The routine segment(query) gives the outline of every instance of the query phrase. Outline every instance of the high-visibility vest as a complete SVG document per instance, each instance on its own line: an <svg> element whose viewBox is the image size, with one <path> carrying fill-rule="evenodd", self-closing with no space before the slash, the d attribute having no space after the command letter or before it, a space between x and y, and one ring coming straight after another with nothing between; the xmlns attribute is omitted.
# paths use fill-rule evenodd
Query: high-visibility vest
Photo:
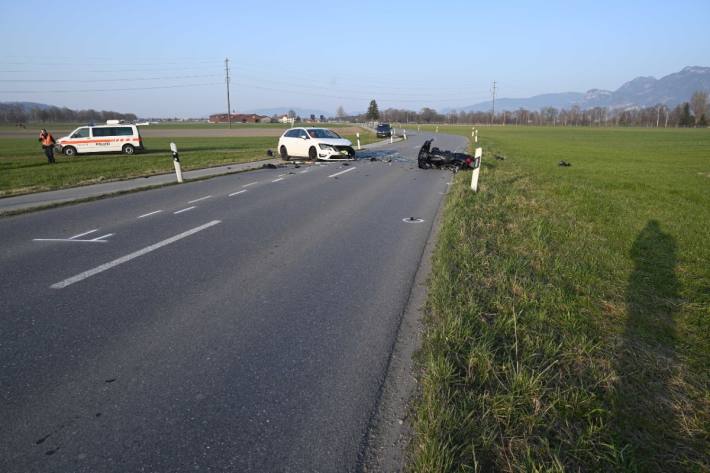
<svg viewBox="0 0 710 473"><path fill-rule="evenodd" d="M55 142L54 138L53 137L50 133L45 134L45 135L40 137L41 139L42 146L52 146Z"/></svg>

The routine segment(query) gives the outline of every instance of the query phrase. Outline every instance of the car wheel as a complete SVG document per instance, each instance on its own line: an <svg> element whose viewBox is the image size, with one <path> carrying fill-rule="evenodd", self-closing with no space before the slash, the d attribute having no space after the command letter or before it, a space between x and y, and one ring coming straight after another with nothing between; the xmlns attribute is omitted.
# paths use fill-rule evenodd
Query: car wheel
<svg viewBox="0 0 710 473"><path fill-rule="evenodd" d="M122 151L124 154L129 155L133 155L135 152L135 148L134 146L130 144L127 144L123 146Z"/></svg>
<svg viewBox="0 0 710 473"><path fill-rule="evenodd" d="M317 151L315 147L311 147L309 150L308 155L310 160L316 161L317 159Z"/></svg>
<svg viewBox="0 0 710 473"><path fill-rule="evenodd" d="M280 155L282 160L287 161L290 159L287 150L285 146L281 146L279 150Z"/></svg>
<svg viewBox="0 0 710 473"><path fill-rule="evenodd" d="M77 153L76 149L75 148L71 146L68 146L63 148L63 154L68 157L72 157L76 155Z"/></svg>

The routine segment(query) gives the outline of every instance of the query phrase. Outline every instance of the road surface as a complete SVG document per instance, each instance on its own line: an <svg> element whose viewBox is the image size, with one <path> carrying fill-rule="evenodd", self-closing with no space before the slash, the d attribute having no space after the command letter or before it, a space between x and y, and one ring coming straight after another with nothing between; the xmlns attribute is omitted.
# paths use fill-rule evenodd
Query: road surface
<svg viewBox="0 0 710 473"><path fill-rule="evenodd" d="M0 258L0 472L357 471L361 466L370 421L376 407L399 324L436 213L451 178L450 172L417 169L414 159L417 149L428 135L420 134L381 149L380 158L398 153L392 161L362 159L354 162L263 170L227 176L2 219ZM464 138L436 135L440 148L463 150L467 143Z"/></svg>

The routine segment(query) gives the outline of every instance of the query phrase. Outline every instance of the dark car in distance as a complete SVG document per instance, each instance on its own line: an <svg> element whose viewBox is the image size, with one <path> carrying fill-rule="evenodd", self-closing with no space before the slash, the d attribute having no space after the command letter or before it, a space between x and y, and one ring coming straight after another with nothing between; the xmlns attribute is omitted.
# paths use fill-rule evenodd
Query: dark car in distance
<svg viewBox="0 0 710 473"><path fill-rule="evenodd" d="M392 134L391 126L389 124L383 123L378 125L376 129L376 133L377 137L390 137Z"/></svg>

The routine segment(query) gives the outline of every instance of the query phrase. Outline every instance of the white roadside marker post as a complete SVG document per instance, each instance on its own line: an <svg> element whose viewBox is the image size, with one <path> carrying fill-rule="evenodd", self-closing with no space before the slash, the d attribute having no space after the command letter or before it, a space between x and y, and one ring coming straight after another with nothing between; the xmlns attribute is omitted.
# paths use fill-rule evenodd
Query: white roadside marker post
<svg viewBox="0 0 710 473"><path fill-rule="evenodd" d="M360 135L360 133L358 132L356 133L357 141L357 149L360 150L361 150Z"/></svg>
<svg viewBox="0 0 710 473"><path fill-rule="evenodd" d="M407 140L407 138L406 129L403 129L403 139L406 140Z"/></svg>
<svg viewBox="0 0 710 473"><path fill-rule="evenodd" d="M475 132L475 128L473 127L472 126L472 131L471 136L474 137Z"/></svg>
<svg viewBox="0 0 710 473"><path fill-rule="evenodd" d="M439 131L439 127L437 124L436 129L436 133L440 132Z"/></svg>
<svg viewBox="0 0 710 473"><path fill-rule="evenodd" d="M394 129L391 129L390 138L390 144L392 144L394 139Z"/></svg>
<svg viewBox="0 0 710 473"><path fill-rule="evenodd" d="M475 167L472 173L471 187L472 191L477 192L478 185L478 181L480 169L482 156L482 148L478 147L475 151L474 159Z"/></svg>
<svg viewBox="0 0 710 473"><path fill-rule="evenodd" d="M174 142L170 142L170 148L172 153L174 165L177 181L179 183L183 183L183 179L182 174L178 151L176 144Z"/></svg>
<svg viewBox="0 0 710 473"><path fill-rule="evenodd" d="M476 143L478 143L478 130L475 130L475 134L474 141Z"/></svg>

